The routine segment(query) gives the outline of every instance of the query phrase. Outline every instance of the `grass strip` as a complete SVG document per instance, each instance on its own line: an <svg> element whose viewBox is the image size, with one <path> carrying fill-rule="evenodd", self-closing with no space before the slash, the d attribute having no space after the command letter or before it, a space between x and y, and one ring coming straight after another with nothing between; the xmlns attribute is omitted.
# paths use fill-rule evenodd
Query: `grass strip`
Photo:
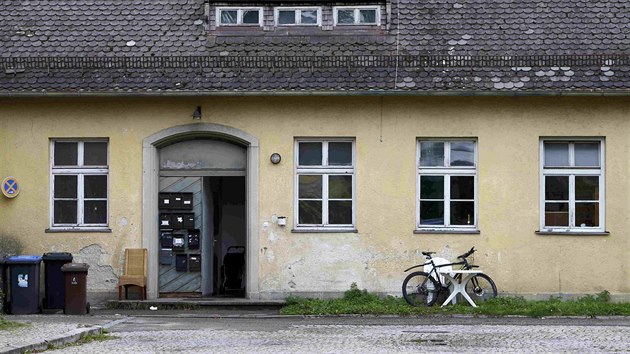
<svg viewBox="0 0 630 354"><path fill-rule="evenodd" d="M83 336L77 341L58 346L50 344L48 346L45 350L33 351L29 351L25 354L38 353L48 351L58 350L70 347L74 347L86 344L93 342L98 342L116 339L120 338L115 336L110 335L107 331L103 330L101 333L91 334L87 334Z"/></svg>
<svg viewBox="0 0 630 354"><path fill-rule="evenodd" d="M0 317L0 331L5 330L11 330L11 329L23 327L28 326L27 324L10 321L9 321L2 317Z"/></svg>
<svg viewBox="0 0 630 354"><path fill-rule="evenodd" d="M449 305L442 308L438 304L431 307L413 307L407 304L403 298L389 296L384 298L371 294L365 290L359 290L354 283L350 290L346 291L342 298L332 299L314 299L294 297L288 297L286 306L282 308L280 313L286 315L332 315L349 314L372 315L439 315L463 314L497 316L517 315L531 317L566 316L630 316L630 303L611 303L609 293L605 291L595 296L588 295L576 300L564 300L554 297L540 301L526 300L521 297L499 297L476 305L480 306L475 308L466 304Z"/></svg>

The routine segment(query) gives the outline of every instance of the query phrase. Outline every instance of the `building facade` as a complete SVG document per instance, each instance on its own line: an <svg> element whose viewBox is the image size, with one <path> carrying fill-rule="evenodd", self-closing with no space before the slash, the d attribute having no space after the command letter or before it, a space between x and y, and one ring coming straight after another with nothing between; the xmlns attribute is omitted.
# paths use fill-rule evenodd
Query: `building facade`
<svg viewBox="0 0 630 354"><path fill-rule="evenodd" d="M55 31L30 21L42 11L23 4L12 5L19 16L5 16L0 95L0 177L13 176L21 188L15 198L0 198L0 234L22 239L27 253L66 251L91 265L88 281L89 291L113 293L122 270L125 248L148 248L148 292L150 299L173 294L200 296L227 294L275 300L289 295L334 296L348 289L353 282L369 291L398 295L406 267L422 262L421 251L434 251L450 260L475 245L475 263L495 279L500 293L539 296L596 293L607 289L615 298L627 299L630 293L630 243L628 239L630 140L627 51L621 50L630 36L630 29L618 26L617 19L630 18L630 11L615 1L606 2L606 10L570 2L564 7L517 8L510 2L487 4L483 13L474 1L441 3L394 2L315 4L309 3L251 5L187 0L166 0L154 2L134 1L127 7L106 0L93 7L49 8L51 24L71 26L103 10L103 16L85 25L91 40L77 30ZM567 22L575 34L567 35Z"/></svg>

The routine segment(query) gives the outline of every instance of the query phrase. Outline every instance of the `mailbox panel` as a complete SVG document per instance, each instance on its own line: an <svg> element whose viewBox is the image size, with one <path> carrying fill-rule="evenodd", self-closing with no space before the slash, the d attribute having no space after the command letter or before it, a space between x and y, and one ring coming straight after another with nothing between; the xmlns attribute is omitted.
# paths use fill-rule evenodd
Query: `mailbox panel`
<svg viewBox="0 0 630 354"><path fill-rule="evenodd" d="M186 254L176 254L175 257L176 264L175 265L176 271L184 272L187 271L188 263L188 255Z"/></svg>

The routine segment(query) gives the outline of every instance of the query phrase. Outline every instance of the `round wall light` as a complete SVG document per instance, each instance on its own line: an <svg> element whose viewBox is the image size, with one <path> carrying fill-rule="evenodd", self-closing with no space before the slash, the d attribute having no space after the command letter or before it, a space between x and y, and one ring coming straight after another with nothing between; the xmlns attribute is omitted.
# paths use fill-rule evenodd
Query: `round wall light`
<svg viewBox="0 0 630 354"><path fill-rule="evenodd" d="M277 164L281 162L281 155L278 153L274 153L270 156L270 160L273 164Z"/></svg>

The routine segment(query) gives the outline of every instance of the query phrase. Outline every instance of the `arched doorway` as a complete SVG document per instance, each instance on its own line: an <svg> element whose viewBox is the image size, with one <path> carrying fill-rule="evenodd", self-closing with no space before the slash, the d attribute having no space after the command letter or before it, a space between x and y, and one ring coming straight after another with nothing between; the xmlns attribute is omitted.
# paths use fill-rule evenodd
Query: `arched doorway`
<svg viewBox="0 0 630 354"><path fill-rule="evenodd" d="M143 216L142 241L143 247L148 249L148 297L153 300L159 296L160 288L160 270L165 271L164 265L160 268L161 237L160 216L160 188L165 193L170 192L176 183L169 183L179 178L188 179L179 184L183 189L200 190L206 185L206 191L197 197L197 201L206 200L206 209L202 206L198 209L208 214L208 197L213 187L217 191L216 183L234 183L239 177L244 181L245 257L245 296L249 298L258 298L258 231L257 226L258 204L258 139L240 130L217 124L200 123L173 127L161 131L146 138L143 143ZM212 226L199 217L193 228L206 232L206 239L211 240L208 235ZM212 283L207 282L200 284L200 293L217 293ZM217 269L212 269L211 257L204 262L202 257L202 266L206 267L204 271L217 274ZM186 252L176 252L179 254L196 255L186 248ZM243 161L239 160L239 150L243 151ZM219 181L221 176L235 179ZM160 159L160 152L169 157ZM212 254L211 250L205 249L206 255ZM200 163L186 163L196 159ZM210 179L214 177L214 187ZM199 255L204 249L201 245ZM198 187L192 186L198 181ZM182 278L182 283L188 279Z"/></svg>

